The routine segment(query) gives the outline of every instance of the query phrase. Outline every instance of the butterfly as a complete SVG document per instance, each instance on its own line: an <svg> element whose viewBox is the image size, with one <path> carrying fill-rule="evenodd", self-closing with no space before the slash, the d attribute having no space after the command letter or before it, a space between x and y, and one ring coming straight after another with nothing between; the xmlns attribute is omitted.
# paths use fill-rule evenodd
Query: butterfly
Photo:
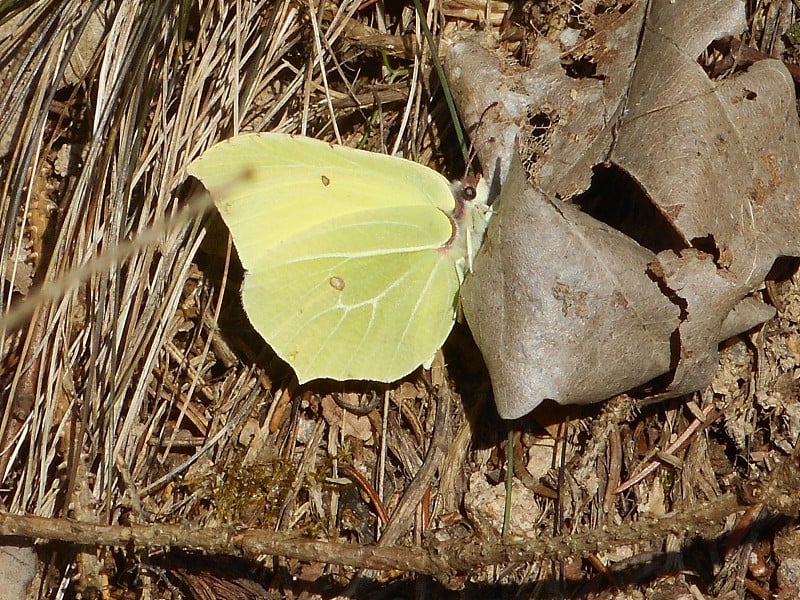
<svg viewBox="0 0 800 600"><path fill-rule="evenodd" d="M315 379L394 381L431 362L450 332L459 312L459 289L484 236L491 212L487 205L488 187L483 183L450 182L439 173L413 161L336 145L302 136L274 133L240 135L212 146L189 165L188 172L204 184L229 231L246 274L241 288L242 305L255 330L294 370L300 383Z"/></svg>

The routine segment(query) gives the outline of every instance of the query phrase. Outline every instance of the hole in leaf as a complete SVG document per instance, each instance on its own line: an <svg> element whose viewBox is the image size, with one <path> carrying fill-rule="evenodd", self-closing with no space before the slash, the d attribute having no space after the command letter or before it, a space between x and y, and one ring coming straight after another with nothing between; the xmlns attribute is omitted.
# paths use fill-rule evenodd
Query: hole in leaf
<svg viewBox="0 0 800 600"><path fill-rule="evenodd" d="M720 251L712 234L701 237L696 237L691 240L692 247L712 256L715 262L718 263L720 258Z"/></svg>
<svg viewBox="0 0 800 600"><path fill-rule="evenodd" d="M553 128L559 123L559 115L555 112L548 112L541 110L535 113L529 106L526 125L521 132L520 139L520 151L526 171L531 179L535 179L536 169L535 164L550 151Z"/></svg>
<svg viewBox="0 0 800 600"><path fill-rule="evenodd" d="M574 198L573 202L586 213L616 229L638 242L639 244L655 253L668 249L679 250L686 247L686 243L661 212L657 209L634 179L618 167L601 165L595 167L590 188L584 193Z"/></svg>
<svg viewBox="0 0 800 600"><path fill-rule="evenodd" d="M587 55L583 55L576 57L570 57L571 60L561 63L568 77L575 79L593 78L601 80L605 79L605 75L597 75L597 64L593 58Z"/></svg>

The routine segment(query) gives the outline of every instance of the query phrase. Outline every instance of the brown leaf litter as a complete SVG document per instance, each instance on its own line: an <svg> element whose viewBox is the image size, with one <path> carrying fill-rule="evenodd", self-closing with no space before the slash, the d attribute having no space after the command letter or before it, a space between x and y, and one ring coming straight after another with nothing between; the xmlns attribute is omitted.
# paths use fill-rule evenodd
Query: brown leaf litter
<svg viewBox="0 0 800 600"><path fill-rule="evenodd" d="M450 78L473 139L486 175L502 190L492 236L476 272L467 315L478 339L510 327L538 352L521 377L504 379L503 368L520 365L510 344L484 350L500 405L520 415L541 397L591 403L651 381L641 394L699 391L648 406L623 394L596 406L561 407L548 402L514 424L514 511L509 538L499 538L508 428L492 407L490 381L466 326L457 327L432 369L389 386L319 383L300 388L250 328L238 305L236 260L226 260L224 235L201 241L208 221L158 228L186 197L185 166L205 147L237 130L281 128L443 164L448 130L427 63L413 50L426 47L402 7L345 4L314 7L289 1L201 4L184 13L175 3L124 3L98 8L77 0L52 0L20 8L12 35L0 37L0 52L31 67L4 70L3 106L12 107L2 139L6 172L4 257L30 258L35 206L46 207L48 231L28 273L11 274L3 289L4 305L25 303L31 281L58 281L128 241L127 253L86 275L79 288L36 306L36 317L4 340L3 501L0 529L38 552L33 597L270 598L373 597L798 598L797 468L800 283L788 255L796 255L797 119L791 77L778 60L752 60L756 54L794 62L790 25L798 18L789 2L742 4L716 0L692 8L673 2L530 2L512 5L442 2ZM498 34L490 46L453 42L465 28ZM512 295L486 266L506 260L503 275L516 283ZM515 318L501 323L498 302ZM43 204L21 202L41 190Z"/></svg>

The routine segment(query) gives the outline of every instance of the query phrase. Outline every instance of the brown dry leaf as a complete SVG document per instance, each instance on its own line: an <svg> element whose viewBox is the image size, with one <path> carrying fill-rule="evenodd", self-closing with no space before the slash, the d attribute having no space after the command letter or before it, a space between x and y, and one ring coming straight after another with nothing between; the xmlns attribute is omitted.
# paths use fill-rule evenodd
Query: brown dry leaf
<svg viewBox="0 0 800 600"><path fill-rule="evenodd" d="M6 598L29 598L28 590L36 575L37 567L37 557L33 548L29 546L8 544L0 547L0 582Z"/></svg>
<svg viewBox="0 0 800 600"><path fill-rule="evenodd" d="M491 374L498 411L503 418L516 418L530 411L545 397L565 404L578 404L601 400L665 372L670 366L669 338L680 312L647 276L647 265L654 255L619 232L571 206L552 200L527 183L520 163L512 166L483 248L474 265L474 276L466 280L461 293L465 314Z"/></svg>
<svg viewBox="0 0 800 600"><path fill-rule="evenodd" d="M539 41L535 70L501 67L489 50L472 42L456 43L447 61L465 114L475 122L486 111L477 135L482 161L496 184L504 180L487 240L461 293L465 314L489 368L501 417L520 418L547 397L565 405L597 402L670 373L653 391L668 397L694 391L709 383L718 365L717 344L770 318L775 311L754 296L778 256L800 256L800 219L790 200L800 187L797 172L800 143L792 78L780 61L763 61L723 81L711 81L696 59L713 40L744 29L744 8L741 2L722 0L698 6L653 2L645 19L642 3L594 24L604 29L580 50L591 50L595 77L571 78L562 66L565 54L548 40ZM612 227L591 216L591 177L606 173L629 181L649 218ZM516 139L521 139L524 165L515 158ZM605 202L616 202L625 190L615 188ZM636 53L635 41L641 28L641 45ZM492 78L487 85L472 78ZM491 101L485 90L497 90Z"/></svg>
<svg viewBox="0 0 800 600"><path fill-rule="evenodd" d="M469 489L464 498L464 507L470 522L481 533L482 539L495 539L500 536L503 524L506 499L506 490L503 484L491 485L482 473L475 473L470 477ZM512 507L509 526L510 531L518 535L522 532L534 530L538 521L541 517L542 511L533 492L524 486L520 480L515 478L513 485L514 493L511 497Z"/></svg>
<svg viewBox="0 0 800 600"><path fill-rule="evenodd" d="M329 394L322 399L321 405L323 418L332 426L340 427L345 437L350 436L365 442L369 442L372 438L373 434L373 429L368 417L356 415L341 408ZM348 393L350 394L342 394L349 403L356 404L358 401L358 394Z"/></svg>
<svg viewBox="0 0 800 600"><path fill-rule="evenodd" d="M577 78L569 76L562 65L563 47L545 38L538 38L527 68L509 63L503 52L496 49L493 39L480 34L465 34L463 40L453 44L448 53L445 68L461 115L466 123L481 125L470 129L485 175L491 177L494 188L506 179L519 140L526 163L535 160L537 182L547 191L553 193L568 189L567 197L588 187L591 176L591 167L604 159L612 139L611 125L622 108L636 56L636 42L647 2L638 2L625 9L598 16L594 28L598 32L589 40L581 43L574 52L591 53L598 77Z"/></svg>

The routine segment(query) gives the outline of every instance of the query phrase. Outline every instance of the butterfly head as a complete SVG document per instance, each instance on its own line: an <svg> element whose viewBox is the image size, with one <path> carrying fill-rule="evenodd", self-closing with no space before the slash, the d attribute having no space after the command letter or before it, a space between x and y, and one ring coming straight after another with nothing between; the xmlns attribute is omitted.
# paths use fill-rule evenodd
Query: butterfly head
<svg viewBox="0 0 800 600"><path fill-rule="evenodd" d="M471 271L473 260L482 242L491 214L491 209L488 205L489 188L485 180L479 176L468 176L451 183L451 190L453 194L455 203L453 211L449 216L453 229L453 234L447 244L443 245L442 250L462 258L457 265L459 272L459 278L463 280L465 272Z"/></svg>

